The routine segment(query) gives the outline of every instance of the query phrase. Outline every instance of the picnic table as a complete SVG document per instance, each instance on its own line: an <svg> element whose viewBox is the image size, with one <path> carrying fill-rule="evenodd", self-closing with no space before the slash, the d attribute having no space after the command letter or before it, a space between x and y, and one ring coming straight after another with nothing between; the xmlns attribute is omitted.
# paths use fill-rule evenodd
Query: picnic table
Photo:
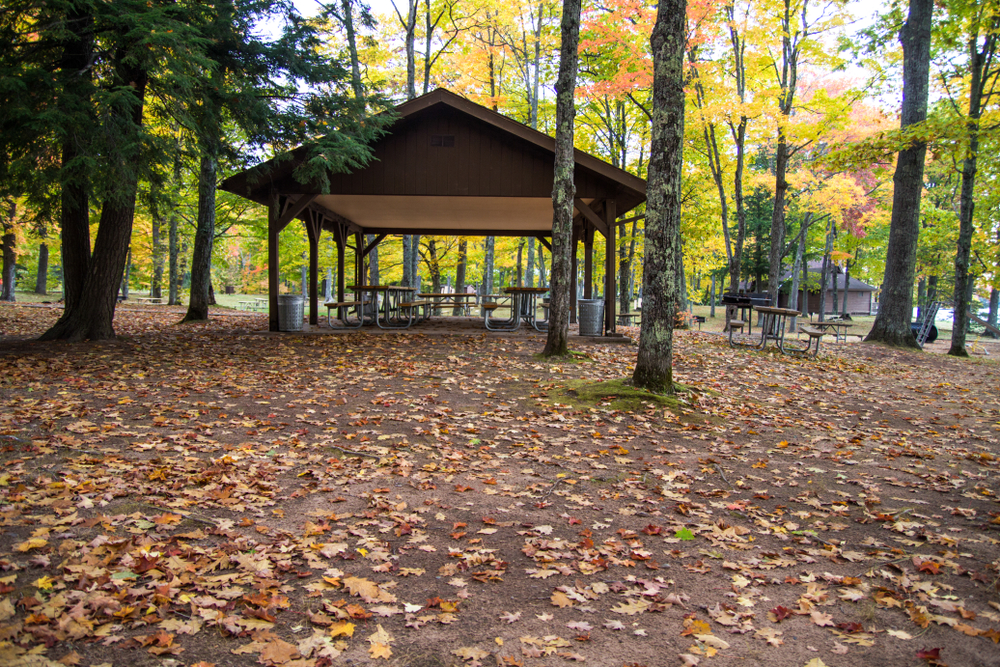
<svg viewBox="0 0 1000 667"><path fill-rule="evenodd" d="M159 297L137 297L136 300L137 303L143 305L160 305L163 303L163 299Z"/></svg>
<svg viewBox="0 0 1000 667"><path fill-rule="evenodd" d="M810 322L809 326L827 332L832 329L835 336L835 341L840 342L842 338L846 343L848 334L847 329L855 325L853 323L837 319L815 322Z"/></svg>
<svg viewBox="0 0 1000 667"><path fill-rule="evenodd" d="M431 300L430 309L444 308L448 307L461 309L467 317L470 313L471 307L478 302L478 295L474 292L454 292L452 293L418 293L419 299L427 299Z"/></svg>
<svg viewBox="0 0 1000 667"><path fill-rule="evenodd" d="M792 348L786 351L784 336L788 318L800 315L799 310L766 306L752 306L752 308L762 315L759 340L749 335L750 342L734 341L733 334L734 328L730 327L729 336L729 344L733 347L751 347L757 349L764 349L770 340L774 340L782 353L794 353L800 351Z"/></svg>
<svg viewBox="0 0 1000 667"><path fill-rule="evenodd" d="M547 331L547 319L539 320L537 316L537 298L550 290L546 287L509 287L504 289L504 293L511 298L511 316L506 320L492 320L491 315L499 306L498 302L483 303L482 307L484 312L484 326L491 331L513 331L518 329L522 322L529 324L537 331Z"/></svg>
<svg viewBox="0 0 1000 667"><path fill-rule="evenodd" d="M412 296L418 288L394 285L349 285L348 289L355 293L359 302L373 304L375 324L382 329L401 329L410 327L413 323L423 321L428 318L427 307L430 301L412 300ZM418 311L423 307L423 315L418 317Z"/></svg>

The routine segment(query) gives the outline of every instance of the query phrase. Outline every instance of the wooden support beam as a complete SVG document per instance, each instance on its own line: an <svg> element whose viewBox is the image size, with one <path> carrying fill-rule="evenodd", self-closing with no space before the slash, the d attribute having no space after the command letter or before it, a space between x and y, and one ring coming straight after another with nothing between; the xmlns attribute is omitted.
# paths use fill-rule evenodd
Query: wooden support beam
<svg viewBox="0 0 1000 667"><path fill-rule="evenodd" d="M309 246L309 323L314 326L318 325L318 248L322 230L323 214L310 209L308 220L306 224Z"/></svg>
<svg viewBox="0 0 1000 667"><path fill-rule="evenodd" d="M356 285L362 285L366 284L364 268L364 258L363 254L364 238L360 232L355 232L355 282Z"/></svg>
<svg viewBox="0 0 1000 667"><path fill-rule="evenodd" d="M277 222L279 233L294 219L303 212L318 195L316 194L301 195L295 202L287 203Z"/></svg>
<svg viewBox="0 0 1000 667"><path fill-rule="evenodd" d="M575 225L571 237L571 268L570 291L570 312L569 323L574 324L577 322L577 312L578 266L577 249L582 229Z"/></svg>
<svg viewBox="0 0 1000 667"><path fill-rule="evenodd" d="M616 318L615 314L616 302L617 269L616 264L616 252L617 248L616 237L617 228L614 223L616 216L616 200L610 199L605 201L605 218L607 229L605 249L605 307L604 311L605 327L605 335L610 335L616 332Z"/></svg>
<svg viewBox="0 0 1000 667"><path fill-rule="evenodd" d="M278 310L279 260L278 241L281 228L279 224L280 216L280 203L277 192L272 192L269 199L268 214L268 294L269 330L273 332L279 331Z"/></svg>
<svg viewBox="0 0 1000 667"><path fill-rule="evenodd" d="M614 224L619 227L623 225L634 221L639 220L645 219L646 215L644 213L617 220Z"/></svg>
<svg viewBox="0 0 1000 667"><path fill-rule="evenodd" d="M540 236L536 237L540 244L546 248L551 254L552 251L552 247L550 242L547 238Z"/></svg>
<svg viewBox="0 0 1000 667"><path fill-rule="evenodd" d="M608 233L608 224L588 205L581 198L575 198L575 208L582 214L585 219L606 237Z"/></svg>
<svg viewBox="0 0 1000 667"><path fill-rule="evenodd" d="M387 234L379 234L371 243L364 247L363 254L362 252L363 257L367 258L371 251L375 249L387 236Z"/></svg>
<svg viewBox="0 0 1000 667"><path fill-rule="evenodd" d="M593 244L594 232L593 228L588 225L584 230L584 299L591 299L593 292Z"/></svg>

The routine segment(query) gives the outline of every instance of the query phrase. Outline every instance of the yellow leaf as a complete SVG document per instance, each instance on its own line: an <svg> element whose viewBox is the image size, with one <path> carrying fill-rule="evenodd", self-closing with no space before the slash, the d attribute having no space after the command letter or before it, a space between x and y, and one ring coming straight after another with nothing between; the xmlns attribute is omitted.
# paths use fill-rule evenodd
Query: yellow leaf
<svg viewBox="0 0 1000 667"><path fill-rule="evenodd" d="M378 658L388 659L392 654L391 648L387 645L375 643L369 648L370 655L373 659Z"/></svg>
<svg viewBox="0 0 1000 667"><path fill-rule="evenodd" d="M566 594L560 591L554 591L550 599L552 604L561 608L573 606L573 603Z"/></svg>
<svg viewBox="0 0 1000 667"><path fill-rule="evenodd" d="M329 630L331 637L336 637L341 636L352 637L356 626L352 623L344 621L337 622L332 625Z"/></svg>
<svg viewBox="0 0 1000 667"><path fill-rule="evenodd" d="M804 665L804 667L827 667L825 663L819 658L813 658Z"/></svg>
<svg viewBox="0 0 1000 667"><path fill-rule="evenodd" d="M32 582L34 586L42 590L47 590L53 588L54 579L48 576L44 576Z"/></svg>
<svg viewBox="0 0 1000 667"><path fill-rule="evenodd" d="M23 553L33 549L41 548L47 545L48 541L42 538L31 538L14 546L16 550Z"/></svg>

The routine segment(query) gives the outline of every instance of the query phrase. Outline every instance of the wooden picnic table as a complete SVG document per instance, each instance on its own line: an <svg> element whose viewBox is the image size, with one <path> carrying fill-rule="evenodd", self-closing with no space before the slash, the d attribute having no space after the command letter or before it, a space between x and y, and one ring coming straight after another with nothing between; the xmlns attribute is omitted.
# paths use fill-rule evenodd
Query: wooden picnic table
<svg viewBox="0 0 1000 667"><path fill-rule="evenodd" d="M840 342L842 338L846 343L848 334L847 330L855 324L842 320L828 320L826 321L811 322L809 326L828 332L829 329L832 329L835 336L835 341Z"/></svg>
<svg viewBox="0 0 1000 667"><path fill-rule="evenodd" d="M760 339L756 341L751 337L751 342L745 342L734 341L732 327L729 332L729 344L733 347L751 347L764 350L769 340L775 341L781 351L785 353L784 336L788 318L800 315L799 310L766 306L754 306L751 308L764 316L760 328Z"/></svg>
<svg viewBox="0 0 1000 667"><path fill-rule="evenodd" d="M470 308L475 303L470 303L470 299L474 302L478 301L478 295L474 292L455 292L451 293L418 293L418 298L431 300L430 308L432 309L452 307L461 309L467 317L470 315Z"/></svg>
<svg viewBox="0 0 1000 667"><path fill-rule="evenodd" d="M411 295L416 292L418 288L396 285L350 285L346 288L356 293L358 301L364 302L368 301L374 305L375 317L375 322L378 327L384 329L394 329L407 328L414 323L427 319L427 307L430 301L414 301L410 300ZM422 317L416 318L417 312L421 307L425 310ZM370 299L365 298L365 294L370 295Z"/></svg>
<svg viewBox="0 0 1000 667"><path fill-rule="evenodd" d="M160 305L163 303L163 299L159 297L136 297L136 303L144 305Z"/></svg>
<svg viewBox="0 0 1000 667"><path fill-rule="evenodd" d="M495 302L483 303L484 325L489 331L513 331L518 329L523 321L538 331L547 331L547 320L538 320L537 315L537 298L550 290L546 287L506 287L503 293L511 298L511 316L506 320L495 320L491 318L493 311L499 307L499 303Z"/></svg>

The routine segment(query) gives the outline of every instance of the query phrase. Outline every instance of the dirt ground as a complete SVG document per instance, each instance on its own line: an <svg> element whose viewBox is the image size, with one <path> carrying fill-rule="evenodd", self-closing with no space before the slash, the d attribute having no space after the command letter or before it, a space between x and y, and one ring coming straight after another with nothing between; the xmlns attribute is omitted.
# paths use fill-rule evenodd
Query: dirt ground
<svg viewBox="0 0 1000 667"><path fill-rule="evenodd" d="M396 334L260 335L264 316L217 313L208 324L176 325L179 315L162 308L123 309L116 320L117 340L98 344L33 343L59 310L2 305L0 323L0 666L360 665L496 665L721 666L1000 665L1000 394L1000 367L991 356L964 360L856 343L825 344L817 361L728 348L717 333L678 332L674 368L683 391L673 403L623 386L635 362L635 345L580 344L572 361L541 360L542 334L497 335L440 328Z"/></svg>

